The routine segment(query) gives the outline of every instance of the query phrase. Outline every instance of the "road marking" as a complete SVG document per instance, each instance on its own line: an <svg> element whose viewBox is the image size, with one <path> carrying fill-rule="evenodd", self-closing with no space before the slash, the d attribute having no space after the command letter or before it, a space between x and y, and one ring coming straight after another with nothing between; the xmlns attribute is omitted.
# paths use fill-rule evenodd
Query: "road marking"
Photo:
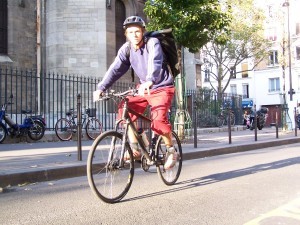
<svg viewBox="0 0 300 225"><path fill-rule="evenodd" d="M245 225L262 225L262 221L264 225L267 224L273 224L278 220L282 221L287 220L291 222L290 220L292 220L296 223L287 223L290 224L300 224L300 198L298 198L269 212L266 213L244 224ZM268 223L268 221L270 222L272 223Z"/></svg>

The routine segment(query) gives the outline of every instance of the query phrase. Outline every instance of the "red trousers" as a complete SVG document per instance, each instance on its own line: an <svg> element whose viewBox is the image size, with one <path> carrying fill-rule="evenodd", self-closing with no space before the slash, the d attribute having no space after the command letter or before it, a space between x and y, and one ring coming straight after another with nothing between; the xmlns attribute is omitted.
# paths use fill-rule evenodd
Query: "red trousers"
<svg viewBox="0 0 300 225"><path fill-rule="evenodd" d="M168 112L171 106L173 97L174 96L175 88L173 87L164 87L149 91L150 95L146 94L143 96L129 96L128 99L129 99L128 104L129 108L141 114L144 113L147 106L150 105L151 109L151 118L152 120L151 125L151 129L156 133L160 135L165 134L171 132L171 125L168 120ZM122 101L119 106L119 118L122 114L123 106L123 102ZM134 122L137 118L137 116L129 113L130 117Z"/></svg>

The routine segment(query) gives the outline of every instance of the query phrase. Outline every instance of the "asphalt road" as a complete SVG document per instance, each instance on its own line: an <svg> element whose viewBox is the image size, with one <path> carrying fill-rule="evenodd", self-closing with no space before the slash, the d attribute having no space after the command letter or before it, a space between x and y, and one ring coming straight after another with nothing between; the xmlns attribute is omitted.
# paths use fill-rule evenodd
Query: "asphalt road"
<svg viewBox="0 0 300 225"><path fill-rule="evenodd" d="M5 192L0 194L0 218L1 224L132 224L184 224L217 225L268 225L281 224L296 225L300 224L300 164L300 143L238 153L217 156L199 159L184 161L182 174L177 184L170 187L163 185L154 169L149 173L145 173L141 169L137 169L132 187L129 192L121 202L113 205L104 203L93 195L88 185L86 177L82 177L38 183L17 187L7 188Z"/></svg>

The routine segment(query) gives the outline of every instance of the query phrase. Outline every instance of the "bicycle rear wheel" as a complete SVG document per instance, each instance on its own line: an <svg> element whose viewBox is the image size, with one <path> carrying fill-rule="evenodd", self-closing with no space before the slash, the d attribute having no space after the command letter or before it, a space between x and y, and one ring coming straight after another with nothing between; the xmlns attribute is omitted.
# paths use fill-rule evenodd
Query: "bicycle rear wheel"
<svg viewBox="0 0 300 225"><path fill-rule="evenodd" d="M57 136L60 140L65 141L71 140L73 131L72 130L72 126L70 122L66 118L62 118L58 120L55 125L55 132Z"/></svg>
<svg viewBox="0 0 300 225"><path fill-rule="evenodd" d="M178 155L176 164L171 169L165 170L164 168L164 164L166 159L166 155L167 149L165 144L164 143L162 136L159 136L156 146L155 151L156 157L158 161L157 167L157 171L159 175L163 182L167 185L174 185L177 180L178 179L181 172L182 164L182 150L181 143L177 135L173 130L172 132L172 137L173 145Z"/></svg>
<svg viewBox="0 0 300 225"><path fill-rule="evenodd" d="M218 115L217 119L216 123L217 121L217 126L220 127L222 127L224 125L225 121L225 119L223 115Z"/></svg>
<svg viewBox="0 0 300 225"><path fill-rule="evenodd" d="M123 158L121 151L122 151L122 134L115 131L109 131L104 133L97 137L93 144L88 156L87 167L87 175L89 184L94 194L102 200L107 203L114 203L119 201L126 195L130 188L133 180L134 172L134 160L133 155L128 143L125 144L125 150L127 150L130 159L125 161Z"/></svg>
<svg viewBox="0 0 300 225"><path fill-rule="evenodd" d="M101 134L102 130L102 125L99 120L95 118L92 118L88 120L86 127L86 133L89 138L93 140Z"/></svg>

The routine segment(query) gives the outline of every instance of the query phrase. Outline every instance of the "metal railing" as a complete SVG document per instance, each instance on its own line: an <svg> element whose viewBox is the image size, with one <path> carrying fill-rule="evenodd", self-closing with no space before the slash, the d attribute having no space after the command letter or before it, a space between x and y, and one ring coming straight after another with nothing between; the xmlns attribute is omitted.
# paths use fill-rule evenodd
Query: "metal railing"
<svg viewBox="0 0 300 225"><path fill-rule="evenodd" d="M34 115L40 114L45 118L48 130L53 130L58 119L64 117L66 113L71 109L76 109L77 101L77 95L81 94L81 105L83 108L97 108L97 113L96 117L101 121L104 131L113 128L117 114L117 102L109 101L105 101L97 103L93 103L92 99L92 95L100 80L93 77L88 77L72 75L67 75L48 73L37 74L34 70L21 70L10 68L0 68L0 103L2 104L8 100L10 95L13 95L13 104L8 107L7 111L17 123L21 123L25 116L21 114L21 109L28 109L32 110ZM185 93L187 96L187 103L188 111L195 121L197 117L197 127L212 127L216 126L216 117L222 108L230 106L235 115L236 120L236 124L242 124L242 117L243 111L241 107L242 96L225 94L218 98L216 93L209 91L189 90ZM111 89L118 91L123 91L134 85L129 82L121 82L117 81ZM171 115L174 115L176 110L176 104L174 100Z"/></svg>
<svg viewBox="0 0 300 225"><path fill-rule="evenodd" d="M38 74L32 70L28 70L24 71L10 68L0 68L0 103L2 104L9 100L10 95L13 95L13 104L8 107L7 111L17 123L21 123L25 116L21 114L21 109L28 109L32 110L34 115L40 114L46 119L47 129L54 129L56 121L60 118L65 117L65 115L71 108L76 110L77 100L77 94L81 94L81 104L83 108L97 108L97 117L103 125L104 130L112 128L116 117L116 108L113 102L107 102L93 103L92 98L92 94L100 80L98 79L81 76L69 75L64 75L49 73ZM127 89L133 83L117 82L111 88L117 91Z"/></svg>

